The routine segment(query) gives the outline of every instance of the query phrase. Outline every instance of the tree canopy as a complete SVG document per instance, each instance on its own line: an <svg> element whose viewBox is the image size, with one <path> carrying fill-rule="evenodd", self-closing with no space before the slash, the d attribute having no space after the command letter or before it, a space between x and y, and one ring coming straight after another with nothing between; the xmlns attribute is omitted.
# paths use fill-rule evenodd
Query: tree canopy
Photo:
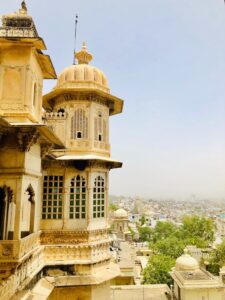
<svg viewBox="0 0 225 300"><path fill-rule="evenodd" d="M193 216L185 216L183 219L183 224L181 229L182 235L183 238L187 238L188 239L190 244L193 244L200 248L208 247L214 240L214 225L212 220L208 218L204 217L200 217L195 215Z"/></svg>
<svg viewBox="0 0 225 300"><path fill-rule="evenodd" d="M115 204L111 202L110 204L109 202L109 210L113 212L117 210L118 208L119 207Z"/></svg>
<svg viewBox="0 0 225 300"><path fill-rule="evenodd" d="M214 239L214 223L210 218L195 216L184 216L182 225L179 226L169 221L161 222L157 222L156 226L154 229L147 227L140 227L139 229L140 241L149 241L149 246L153 251L153 255L150 259L148 264L143 273L143 283L166 283L170 282L170 277L168 273L175 264L175 259L182 255L184 248L188 245L195 245L200 248L205 248L210 246ZM214 253L217 257L211 258L211 263L214 267L216 273L218 270L218 264L215 263L219 261L219 265L225 264L225 243ZM218 261L218 256L221 257Z"/></svg>
<svg viewBox="0 0 225 300"><path fill-rule="evenodd" d="M207 270L215 275L218 275L220 270L225 264L225 240L223 240L221 244L217 245L216 249L213 250L210 254L208 262L209 264L207 268Z"/></svg>
<svg viewBox="0 0 225 300"><path fill-rule="evenodd" d="M169 272L174 265L175 264L175 260L169 256L168 256L161 254L156 254L158 255L153 255L149 260L147 267L144 270L143 275L143 284L160 284L162 283L170 285L172 284L172 279L169 274Z"/></svg>
<svg viewBox="0 0 225 300"><path fill-rule="evenodd" d="M141 242L150 241L151 236L153 231L150 227L146 226L142 227L141 225L139 228L139 239Z"/></svg>

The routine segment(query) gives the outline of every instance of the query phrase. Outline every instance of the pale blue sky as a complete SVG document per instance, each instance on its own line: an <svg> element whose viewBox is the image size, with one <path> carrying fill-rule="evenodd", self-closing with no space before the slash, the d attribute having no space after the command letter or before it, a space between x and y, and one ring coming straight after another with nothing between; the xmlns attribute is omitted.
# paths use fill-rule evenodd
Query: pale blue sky
<svg viewBox="0 0 225 300"><path fill-rule="evenodd" d="M57 72L72 63L73 41L73 28L75 13L79 13L78 38L78 49L84 40L94 57L93 63L107 74L112 94L125 99L124 113L111 118L111 140L112 156L124 162L123 169L111 172L110 193L120 195L136 195L148 197L173 197L186 198L193 194L199 197L225 197L225 6L223 0L78 0L38 0L27 0L27 6L35 21L39 34L44 38ZM0 0L1 13L16 11L20 1ZM49 90L53 83L49 81L45 86L45 91Z"/></svg>

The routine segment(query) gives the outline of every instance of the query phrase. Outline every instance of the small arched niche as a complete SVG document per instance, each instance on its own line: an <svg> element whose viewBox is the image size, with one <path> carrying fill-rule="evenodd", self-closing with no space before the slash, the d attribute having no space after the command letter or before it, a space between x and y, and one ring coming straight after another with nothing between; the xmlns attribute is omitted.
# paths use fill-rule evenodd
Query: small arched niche
<svg viewBox="0 0 225 300"><path fill-rule="evenodd" d="M21 238L23 238L34 232L35 218L35 193L33 188L31 184L26 189L23 203L22 216L22 220L21 225L22 223L21 230Z"/></svg>
<svg viewBox="0 0 225 300"><path fill-rule="evenodd" d="M12 240L13 238L14 229L15 217L15 205L13 202L13 192L10 187L9 187L5 185L2 187L0 187L0 240Z"/></svg>

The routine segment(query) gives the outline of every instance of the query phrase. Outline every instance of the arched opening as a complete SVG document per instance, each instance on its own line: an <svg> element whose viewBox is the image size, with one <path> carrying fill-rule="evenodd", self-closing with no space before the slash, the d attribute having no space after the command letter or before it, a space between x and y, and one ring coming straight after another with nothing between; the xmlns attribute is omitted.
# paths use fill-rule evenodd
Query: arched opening
<svg viewBox="0 0 225 300"><path fill-rule="evenodd" d="M26 190L24 199L23 203L22 218L22 223L21 238L25 237L34 232L35 216L35 199L34 201L35 194L34 190L31 184L30 184Z"/></svg>
<svg viewBox="0 0 225 300"><path fill-rule="evenodd" d="M35 194L34 190L32 186L33 185L29 185L27 189L28 194L29 196L28 200L30 203L30 224L29 228L30 226L29 232L32 233L34 232L35 213L35 199L34 201Z"/></svg>
<svg viewBox="0 0 225 300"><path fill-rule="evenodd" d="M14 221L13 214L13 210L12 203L13 193L11 189L9 187L3 186L4 187L0 187L0 240L6 240L13 239Z"/></svg>

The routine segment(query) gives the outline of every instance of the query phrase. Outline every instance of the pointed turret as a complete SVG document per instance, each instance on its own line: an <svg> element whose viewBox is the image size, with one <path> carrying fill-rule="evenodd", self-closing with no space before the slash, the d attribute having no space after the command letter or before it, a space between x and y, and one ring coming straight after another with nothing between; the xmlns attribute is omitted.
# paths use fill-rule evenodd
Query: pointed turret
<svg viewBox="0 0 225 300"><path fill-rule="evenodd" d="M46 49L45 43L39 36L32 18L28 13L26 3L23 1L18 11L14 13L3 15L2 20L2 27L0 27L1 66L0 91L0 116L6 117L8 121L17 123L20 122L33 122L37 123L42 121L42 93L43 79L56 79L56 74L49 55L45 55L42 51Z"/></svg>

